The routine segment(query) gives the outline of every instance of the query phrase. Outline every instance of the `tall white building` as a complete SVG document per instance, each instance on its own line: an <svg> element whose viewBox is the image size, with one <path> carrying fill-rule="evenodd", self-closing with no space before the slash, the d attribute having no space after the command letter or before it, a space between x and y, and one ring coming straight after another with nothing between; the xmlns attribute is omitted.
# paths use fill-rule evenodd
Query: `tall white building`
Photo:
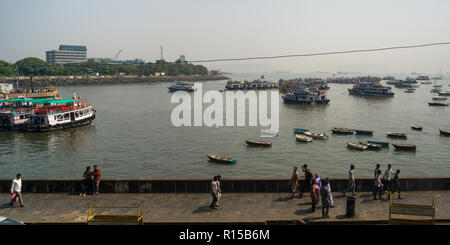
<svg viewBox="0 0 450 245"><path fill-rule="evenodd" d="M57 64L80 63L88 61L87 60L87 47L85 46L63 45L59 45L59 50L56 50L46 51L46 60L48 63Z"/></svg>

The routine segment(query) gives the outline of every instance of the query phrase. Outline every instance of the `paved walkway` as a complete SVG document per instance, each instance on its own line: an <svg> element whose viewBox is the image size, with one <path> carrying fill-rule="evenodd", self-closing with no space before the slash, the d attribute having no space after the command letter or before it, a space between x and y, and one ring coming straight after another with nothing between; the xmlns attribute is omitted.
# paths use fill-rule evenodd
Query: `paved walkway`
<svg viewBox="0 0 450 245"><path fill-rule="evenodd" d="M208 207L211 201L211 195L206 193L196 194L102 194L98 196L81 197L77 195L61 194L24 194L25 207L21 208L17 205L10 208L8 202L10 195L6 193L0 193L0 216L4 216L28 223L35 223L86 222L89 205L106 206L141 206L144 213L144 219L145 223L156 222L263 222L267 220L303 220L309 222L322 221L320 205L315 213L311 213L311 200L308 194L303 198L291 198L290 193L224 193L218 210L210 212ZM358 193L356 201L356 217L351 219L345 217L346 209L346 200L341 193L333 193L336 207L331 209L327 221L388 221L389 204L388 200L372 200L370 193ZM408 194L421 194L436 195L436 219L445 220L447 224L450 219L450 191L429 191L425 192L408 192ZM401 202L430 203L429 199L424 199L408 197L404 197ZM102 213L111 213L114 211L106 209ZM98 209L97 214L102 210Z"/></svg>

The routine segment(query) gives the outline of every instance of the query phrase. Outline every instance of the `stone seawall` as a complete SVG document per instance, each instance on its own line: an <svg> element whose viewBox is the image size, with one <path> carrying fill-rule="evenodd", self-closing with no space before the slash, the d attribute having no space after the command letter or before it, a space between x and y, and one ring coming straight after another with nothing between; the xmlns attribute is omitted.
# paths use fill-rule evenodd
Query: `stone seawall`
<svg viewBox="0 0 450 245"><path fill-rule="evenodd" d="M208 81L213 80L227 80L227 77L220 75L193 75L191 76L161 76L157 77L139 76L49 76L33 77L33 87L36 88L48 86L63 86L86 85L101 85L124 84L149 83L158 82L173 82L179 80L194 82ZM12 84L27 88L31 86L30 77L0 77L0 83L5 83Z"/></svg>
<svg viewBox="0 0 450 245"><path fill-rule="evenodd" d="M131 179L107 178L100 181L100 191L104 193L206 193L210 191L209 187L210 179L159 179L141 178ZM222 179L221 184L223 192L232 193L267 193L290 192L290 187L288 179L235 179ZM81 179L33 179L25 178L23 181L23 193L76 193L81 191ZM450 190L450 177L440 177L420 178L406 177L400 179L401 191L417 191ZM356 179L357 191L372 191L374 182L374 179ZM331 187L333 192L341 192L348 186L347 179L331 179ZM11 179L0 179L0 193L6 193L10 191L11 183Z"/></svg>

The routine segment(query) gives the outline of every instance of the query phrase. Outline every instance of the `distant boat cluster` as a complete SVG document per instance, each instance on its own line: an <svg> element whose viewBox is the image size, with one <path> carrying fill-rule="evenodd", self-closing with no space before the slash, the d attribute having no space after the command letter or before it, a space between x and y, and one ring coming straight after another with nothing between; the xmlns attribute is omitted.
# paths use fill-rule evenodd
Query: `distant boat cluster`
<svg viewBox="0 0 450 245"><path fill-rule="evenodd" d="M273 82L269 82L264 80L257 79L252 81L230 80L226 83L225 88L228 90L251 90L270 89L276 89L278 88L278 84Z"/></svg>
<svg viewBox="0 0 450 245"><path fill-rule="evenodd" d="M330 100L326 97L326 93L329 88L326 81L322 79L318 78L308 78L304 79L298 78L299 79L285 80L279 80L280 92L287 92L283 97L282 96L284 103L295 104L328 104Z"/></svg>

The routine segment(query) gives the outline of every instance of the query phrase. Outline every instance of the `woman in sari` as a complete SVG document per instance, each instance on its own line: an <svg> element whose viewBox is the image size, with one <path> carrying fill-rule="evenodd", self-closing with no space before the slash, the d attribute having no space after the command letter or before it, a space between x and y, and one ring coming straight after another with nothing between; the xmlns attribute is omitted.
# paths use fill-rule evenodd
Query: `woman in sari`
<svg viewBox="0 0 450 245"><path fill-rule="evenodd" d="M290 184L291 182L292 197L294 197L296 191L297 191L299 183L299 176L297 167L294 167L294 169L291 177Z"/></svg>

